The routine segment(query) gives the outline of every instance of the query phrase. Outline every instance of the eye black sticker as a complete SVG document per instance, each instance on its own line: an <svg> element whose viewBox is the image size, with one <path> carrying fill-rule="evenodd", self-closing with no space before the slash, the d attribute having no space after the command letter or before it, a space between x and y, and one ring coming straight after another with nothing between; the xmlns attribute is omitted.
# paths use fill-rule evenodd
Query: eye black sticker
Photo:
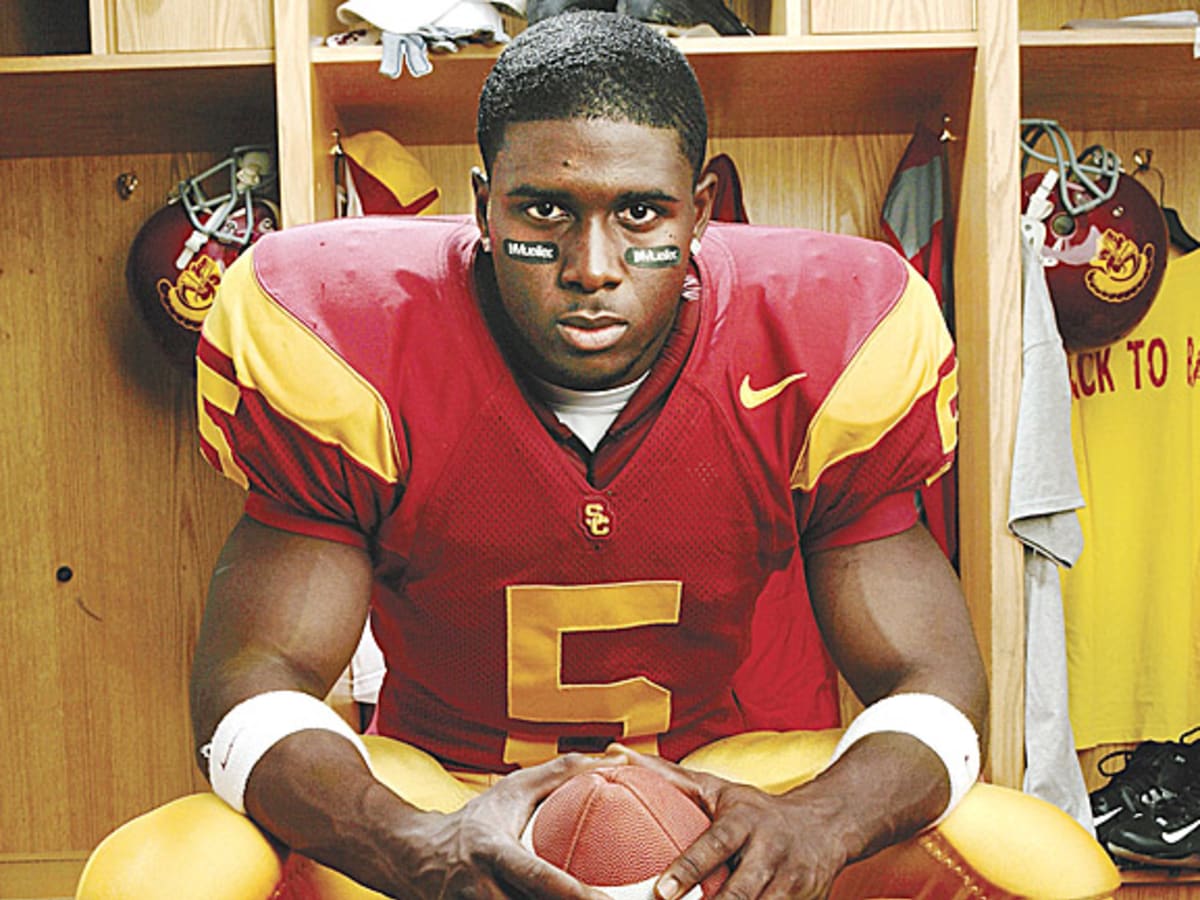
<svg viewBox="0 0 1200 900"><path fill-rule="evenodd" d="M680 263L682 256L680 247L673 245L664 245L656 247L630 247L626 249L624 256L627 263L634 266L646 268L664 268L676 266Z"/></svg>
<svg viewBox="0 0 1200 900"><path fill-rule="evenodd" d="M551 242L529 241L517 241L509 239L504 239L503 246L506 255L512 259L533 264L546 264L555 262L559 256L559 248L557 244Z"/></svg>

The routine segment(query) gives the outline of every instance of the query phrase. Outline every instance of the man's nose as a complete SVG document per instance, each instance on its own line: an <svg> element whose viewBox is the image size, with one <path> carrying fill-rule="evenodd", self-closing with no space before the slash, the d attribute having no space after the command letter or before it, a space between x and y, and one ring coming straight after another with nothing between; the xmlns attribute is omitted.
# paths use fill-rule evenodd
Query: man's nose
<svg viewBox="0 0 1200 900"><path fill-rule="evenodd" d="M624 243L608 223L599 218L583 220L563 244L563 263L560 276L565 287L585 293L592 293L617 286L623 278L623 254Z"/></svg>

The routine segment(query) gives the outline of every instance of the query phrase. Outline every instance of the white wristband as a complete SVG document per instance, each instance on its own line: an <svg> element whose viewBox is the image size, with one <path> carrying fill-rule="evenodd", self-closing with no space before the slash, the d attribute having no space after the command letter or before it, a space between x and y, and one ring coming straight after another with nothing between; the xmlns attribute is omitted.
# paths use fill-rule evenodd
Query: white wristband
<svg viewBox="0 0 1200 900"><path fill-rule="evenodd" d="M208 759L210 781L214 792L238 812L245 813L244 792L251 772L263 755L277 743L292 734L306 730L326 730L337 734L352 742L370 769L369 754L362 740L336 712L320 700L304 692L281 690L258 694L234 706L217 725L211 742L200 750Z"/></svg>
<svg viewBox="0 0 1200 900"><path fill-rule="evenodd" d="M980 748L978 736L970 720L952 704L937 695L921 693L903 693L884 698L865 708L854 720L844 734L835 749L832 762L837 760L855 743L870 734L892 732L910 735L929 747L941 760L949 776L950 796L948 804L932 825L941 823L958 804L978 778L980 770Z"/></svg>

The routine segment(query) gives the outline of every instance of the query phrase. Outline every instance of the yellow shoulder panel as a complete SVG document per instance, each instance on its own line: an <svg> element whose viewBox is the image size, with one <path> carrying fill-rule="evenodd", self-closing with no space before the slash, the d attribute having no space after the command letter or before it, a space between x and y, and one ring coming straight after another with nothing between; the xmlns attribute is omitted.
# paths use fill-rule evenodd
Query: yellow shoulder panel
<svg viewBox="0 0 1200 900"><path fill-rule="evenodd" d="M904 292L886 317L878 324L845 368L810 422L804 445L792 472L791 488L811 491L825 470L848 457L871 448L908 414L917 400L938 385L940 366L954 348L936 299L929 283L910 267ZM956 442L949 401L956 392L956 368L939 388L939 423L944 450Z"/></svg>
<svg viewBox="0 0 1200 900"><path fill-rule="evenodd" d="M269 296L254 277L253 249L241 255L224 275L216 300L204 323L205 339L232 361L237 380L236 390L225 378L206 366L198 386L202 395L218 408L232 413L241 389L258 392L272 408L320 441L337 446L351 458L387 482L394 483L399 479L399 454L391 416L381 393L328 345Z"/></svg>

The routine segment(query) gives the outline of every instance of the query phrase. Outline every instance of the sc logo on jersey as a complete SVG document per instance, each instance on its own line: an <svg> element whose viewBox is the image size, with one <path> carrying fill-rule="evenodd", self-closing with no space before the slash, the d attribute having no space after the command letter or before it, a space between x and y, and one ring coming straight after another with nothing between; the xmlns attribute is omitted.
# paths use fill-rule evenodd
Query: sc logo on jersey
<svg viewBox="0 0 1200 900"><path fill-rule="evenodd" d="M611 508L606 498L600 497L592 497L584 500L580 507L580 523L585 533L590 537L596 539L605 539L611 535L613 524L613 516Z"/></svg>

